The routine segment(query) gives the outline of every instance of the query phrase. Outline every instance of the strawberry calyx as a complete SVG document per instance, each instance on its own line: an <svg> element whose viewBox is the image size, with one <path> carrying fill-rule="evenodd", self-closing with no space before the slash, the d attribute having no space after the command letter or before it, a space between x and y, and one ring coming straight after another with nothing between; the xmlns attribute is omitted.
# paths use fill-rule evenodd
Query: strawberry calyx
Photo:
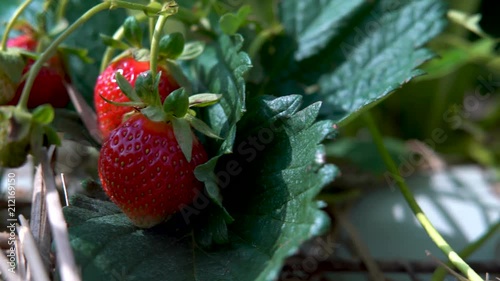
<svg viewBox="0 0 500 281"><path fill-rule="evenodd" d="M189 96L187 92L184 88L180 88L169 94L162 105L158 91L158 87L161 75L161 72L157 73L154 77L149 70L139 75L135 83L135 88L126 80L120 72L116 72L115 76L117 83L122 91L128 98L130 102L113 102L101 96L105 101L118 106L123 106L134 107L135 110L140 112L153 121L171 123L173 127L174 133L180 147L188 162L190 162L191 158L193 139L192 128L209 137L217 139L222 139L205 123L196 117L196 112L190 108L195 107L204 107L212 105L216 103L221 99L222 95L209 93L205 93Z"/></svg>

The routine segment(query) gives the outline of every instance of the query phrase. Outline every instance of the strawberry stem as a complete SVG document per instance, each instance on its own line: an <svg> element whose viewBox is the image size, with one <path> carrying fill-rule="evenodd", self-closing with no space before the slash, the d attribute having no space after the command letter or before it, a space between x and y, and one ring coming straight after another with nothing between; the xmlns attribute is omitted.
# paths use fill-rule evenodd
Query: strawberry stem
<svg viewBox="0 0 500 281"><path fill-rule="evenodd" d="M151 18L153 17L149 18L149 40L151 41L153 40L153 36L155 23L155 18ZM155 0L150 0L150 4L151 3L155 2Z"/></svg>
<svg viewBox="0 0 500 281"><path fill-rule="evenodd" d="M159 42L161 38L161 36L162 30L167 18L169 17L165 16L160 16L156 24L152 39L151 47L150 60L150 65L151 73L153 76L156 74L158 57L159 51Z"/></svg>
<svg viewBox="0 0 500 281"><path fill-rule="evenodd" d="M146 13L158 13L163 10L138 4L117 0L110 0L99 4L90 9L71 25L51 43L49 47L45 50L31 68L18 104L17 107L26 110L30 92L36 77L43 65L56 51L58 46L71 34L82 25L99 12L109 9L118 8L124 8L143 11Z"/></svg>
<svg viewBox="0 0 500 281"><path fill-rule="evenodd" d="M6 51L7 49L7 43L10 31L11 31L16 22L19 17L30 4L31 4L32 0L26 0L22 5L18 7L18 8L14 13L12 17L9 21L4 32L1 43L1 51Z"/></svg>
<svg viewBox="0 0 500 281"><path fill-rule="evenodd" d="M168 17L173 14L177 13L178 9L177 3L174 1L168 1L164 6L165 10L170 10L170 12L160 16L157 21L155 27L152 38L151 44L150 61L150 65L151 75L154 77L156 74L158 57L159 53L159 44L161 37L162 31Z"/></svg>

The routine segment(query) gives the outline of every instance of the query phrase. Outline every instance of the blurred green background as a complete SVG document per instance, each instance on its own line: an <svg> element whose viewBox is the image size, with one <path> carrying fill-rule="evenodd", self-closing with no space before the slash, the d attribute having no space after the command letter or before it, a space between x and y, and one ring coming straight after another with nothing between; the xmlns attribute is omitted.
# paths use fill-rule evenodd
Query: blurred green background
<svg viewBox="0 0 500 281"><path fill-rule="evenodd" d="M372 110L379 126L388 139L394 157L411 152L412 148L408 152L408 140L418 140L430 150L437 151L437 155L448 164L473 163L496 170L497 178L500 179L500 128L499 124L500 120L500 58L498 54L498 36L500 36L500 18L498 14L500 7L497 1L492 0L478 1L453 1L449 0L449 24L446 30L427 46L439 56L421 67L428 73L411 81ZM342 140L329 146L330 155L334 162L353 164L362 170L376 174L385 171L374 146L365 138L370 135L365 131L363 121L358 119L342 128L340 135ZM374 161L358 161L360 157L372 157ZM421 149L417 149L412 152L420 153ZM355 143L347 141L353 139Z"/></svg>

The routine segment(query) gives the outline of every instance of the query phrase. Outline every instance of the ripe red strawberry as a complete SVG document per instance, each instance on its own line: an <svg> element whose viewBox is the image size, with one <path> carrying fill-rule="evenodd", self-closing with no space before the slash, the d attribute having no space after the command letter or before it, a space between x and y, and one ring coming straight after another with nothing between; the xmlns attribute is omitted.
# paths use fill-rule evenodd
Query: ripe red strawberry
<svg viewBox="0 0 500 281"><path fill-rule="evenodd" d="M122 119L124 115L132 110L132 107L118 106L109 103L102 99L101 95L108 100L121 103L131 101L121 91L115 79L115 74L118 70L133 87L136 79L140 73L144 72L150 69L150 65L149 61L138 61L131 57L126 57L110 64L98 78L94 90L94 100L100 132L105 140L108 137L111 131L116 128L122 123ZM158 67L158 71L162 71L159 87L159 92L162 102L173 91L180 87L177 83L168 73L164 68Z"/></svg>
<svg viewBox="0 0 500 281"><path fill-rule="evenodd" d="M196 195L203 186L194 176L193 171L196 166L207 161L207 154L203 146L193 134L192 157L189 163L177 142L171 122L153 122L141 113L133 115L111 133L109 137L104 143L100 152L98 167L99 173L103 188L113 202L118 205L137 227L148 228L164 221L170 216L180 210L180 206L192 203Z"/></svg>
<svg viewBox="0 0 500 281"><path fill-rule="evenodd" d="M34 82L28 102L28 108L34 108L42 104L50 103L54 107L65 107L69 101L69 97L66 89L64 85L65 80L69 82L69 79L64 70L63 64L61 60L58 56L53 56L39 72ZM32 34L24 34L8 40L7 45L9 47L13 47L33 52L36 51L37 43ZM16 92L13 98L9 101L8 105L13 105L17 104L20 98L25 82L23 81L17 88ZM34 59L28 59L27 63L23 70L23 75L28 72L34 63Z"/></svg>

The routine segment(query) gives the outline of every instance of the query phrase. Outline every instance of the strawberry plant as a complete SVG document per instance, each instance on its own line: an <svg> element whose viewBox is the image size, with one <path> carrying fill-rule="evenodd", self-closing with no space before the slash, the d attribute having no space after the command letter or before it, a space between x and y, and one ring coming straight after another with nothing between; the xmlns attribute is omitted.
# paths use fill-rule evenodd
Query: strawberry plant
<svg viewBox="0 0 500 281"><path fill-rule="evenodd" d="M75 140L86 145L96 164L83 183L81 177L62 211L54 189L46 195L48 206L33 203L33 214L47 216L52 227L54 248L48 247L42 266L28 257L29 267L18 272L69 280L287 280L283 265L304 243L329 231L342 217L331 212L341 205L329 191L342 173L325 144L342 144L340 130L356 122L364 122L391 177L428 236L465 277L472 281L483 280L453 249L436 229L420 207L399 171L370 111L409 81L425 73L418 67L436 56L426 45L446 27L446 6L444 1L419 0L399 1L330 0L326 1L223 1L73 0L59 1L28 0L22 3L13 0L0 3L0 19L8 24L0 27L4 39L0 56L0 85L2 106L0 113L0 165L7 167L19 167L31 153L34 165L39 165L45 185L56 186L46 148L60 151L59 144ZM52 251L57 261L47 258Z"/></svg>

